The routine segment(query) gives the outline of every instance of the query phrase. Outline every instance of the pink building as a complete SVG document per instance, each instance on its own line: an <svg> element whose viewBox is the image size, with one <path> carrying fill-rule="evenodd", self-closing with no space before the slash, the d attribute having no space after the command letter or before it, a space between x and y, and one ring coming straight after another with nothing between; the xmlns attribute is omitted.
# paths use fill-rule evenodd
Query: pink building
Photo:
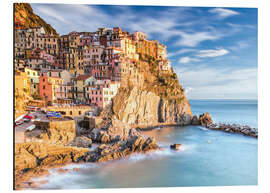
<svg viewBox="0 0 270 193"><path fill-rule="evenodd" d="M97 80L93 86L88 86L88 85L84 87L86 94L86 96L85 96L88 101L89 104L99 106L97 107L103 108L103 89L109 88L110 86L110 80L106 79L108 80Z"/></svg>
<svg viewBox="0 0 270 193"><path fill-rule="evenodd" d="M52 65L55 66L56 61L56 57L52 55L46 53L44 56L44 59Z"/></svg>
<svg viewBox="0 0 270 193"><path fill-rule="evenodd" d="M100 107L101 109L103 106L103 87L99 85L95 86L87 86L86 89L87 96L85 97L89 99L89 103L92 105L95 105Z"/></svg>

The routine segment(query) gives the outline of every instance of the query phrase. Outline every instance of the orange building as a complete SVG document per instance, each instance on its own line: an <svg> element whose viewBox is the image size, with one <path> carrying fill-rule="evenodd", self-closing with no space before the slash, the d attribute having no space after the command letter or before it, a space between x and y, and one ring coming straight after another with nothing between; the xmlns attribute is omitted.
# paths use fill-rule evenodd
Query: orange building
<svg viewBox="0 0 270 193"><path fill-rule="evenodd" d="M157 46L156 41L143 39L141 39L137 41L136 46L136 52L139 54L151 56L156 58L157 56Z"/></svg>
<svg viewBox="0 0 270 193"><path fill-rule="evenodd" d="M57 99L57 92L59 89L60 85L64 84L63 83L63 79L54 77L42 76L40 76L39 80L39 84L40 96L41 98L49 101L53 101Z"/></svg>

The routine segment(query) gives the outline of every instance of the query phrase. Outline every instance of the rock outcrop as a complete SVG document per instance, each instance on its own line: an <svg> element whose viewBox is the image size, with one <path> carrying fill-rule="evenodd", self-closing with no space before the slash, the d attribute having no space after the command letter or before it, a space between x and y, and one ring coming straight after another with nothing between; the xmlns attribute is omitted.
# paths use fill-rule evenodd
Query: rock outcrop
<svg viewBox="0 0 270 193"><path fill-rule="evenodd" d="M135 136L139 136L141 134L133 128L123 128L111 127L107 129L93 129L89 136L92 140L93 142L98 143L111 143L123 140L127 140Z"/></svg>
<svg viewBox="0 0 270 193"><path fill-rule="evenodd" d="M15 150L14 154L15 158L15 163L14 167L15 175L15 189L23 188L21 182L27 181L30 177L43 174L47 172L44 168L52 166L61 166L68 163L75 162L87 152L88 152L88 148L84 148L66 147L57 145L37 143L32 142L30 143L25 143L15 144Z"/></svg>
<svg viewBox="0 0 270 193"><path fill-rule="evenodd" d="M246 125L234 124L230 124L220 123L218 124L214 123L209 113L204 113L198 117L200 118L198 119L197 120L197 116L193 116L192 124L195 125L201 125L209 129L214 130L218 130L231 133L236 133L244 135L253 137L258 138L258 130L257 128L253 128Z"/></svg>
<svg viewBox="0 0 270 193"><path fill-rule="evenodd" d="M90 138L82 136L78 137L75 137L71 142L66 145L68 146L72 146L79 147L88 148L92 146L92 140Z"/></svg>
<svg viewBox="0 0 270 193"><path fill-rule="evenodd" d="M253 128L245 125L245 126L237 124L226 124L222 123L218 124L212 123L207 125L207 128L213 130L218 130L231 133L236 133L244 135L253 137L258 138L258 130L257 128Z"/></svg>
<svg viewBox="0 0 270 193"><path fill-rule="evenodd" d="M79 159L85 162L101 162L113 160L122 158L127 156L133 153L138 153L147 152L158 149L158 145L156 143L154 138L145 138L141 136L135 136L123 141L119 141L115 143L111 144L103 144L101 145L92 152L90 152L80 158Z"/></svg>
<svg viewBox="0 0 270 193"><path fill-rule="evenodd" d="M112 110L114 119L117 119L125 123L135 126L149 126L163 124L173 124L186 125L191 124L192 118L192 114L190 106L187 99L184 94L184 90L179 83L177 76L173 71L173 70L165 72L160 72L158 68L158 60L150 57L141 57L137 65L133 66L128 74L123 74L120 87L116 96L114 96Z"/></svg>
<svg viewBox="0 0 270 193"><path fill-rule="evenodd" d="M207 126L206 127L211 124L213 123L213 121L209 113L207 112L205 113L204 113L201 115L199 117L200 124L203 126Z"/></svg>
<svg viewBox="0 0 270 193"><path fill-rule="evenodd" d="M34 13L32 8L30 4L28 3L14 3L14 17L18 20L20 21L23 26L23 28L29 28L38 27L42 26L46 34L52 34L58 36L57 32L56 31L51 25L46 23L43 19Z"/></svg>

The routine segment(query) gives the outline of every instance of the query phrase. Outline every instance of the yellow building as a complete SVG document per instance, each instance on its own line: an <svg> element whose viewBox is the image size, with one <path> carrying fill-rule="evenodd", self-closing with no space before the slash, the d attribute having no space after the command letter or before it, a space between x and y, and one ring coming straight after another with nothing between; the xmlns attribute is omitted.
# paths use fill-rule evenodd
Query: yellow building
<svg viewBox="0 0 270 193"><path fill-rule="evenodd" d="M17 71L15 73L15 90L19 91L17 92L23 92L21 91L25 92L25 93L30 95L30 79L26 74L25 72Z"/></svg>
<svg viewBox="0 0 270 193"><path fill-rule="evenodd" d="M35 97L39 96L39 76L38 71L30 69L31 68L25 68L25 72L26 76L28 76L30 80L30 92L31 96Z"/></svg>
<svg viewBox="0 0 270 193"><path fill-rule="evenodd" d="M123 48L125 56L129 58L138 60L139 57L137 53L136 52L136 45L134 41L130 38L125 37L123 40L124 42L124 50Z"/></svg>

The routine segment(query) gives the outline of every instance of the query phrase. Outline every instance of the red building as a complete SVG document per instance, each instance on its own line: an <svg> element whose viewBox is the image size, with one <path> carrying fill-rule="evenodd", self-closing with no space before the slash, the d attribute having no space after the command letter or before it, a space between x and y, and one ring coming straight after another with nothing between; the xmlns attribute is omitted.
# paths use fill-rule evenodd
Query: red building
<svg viewBox="0 0 270 193"><path fill-rule="evenodd" d="M42 76L40 76L39 79L39 84L40 96L41 98L49 101L53 101L57 99L57 93L59 90L60 85L64 84L63 83L63 79L54 77Z"/></svg>

